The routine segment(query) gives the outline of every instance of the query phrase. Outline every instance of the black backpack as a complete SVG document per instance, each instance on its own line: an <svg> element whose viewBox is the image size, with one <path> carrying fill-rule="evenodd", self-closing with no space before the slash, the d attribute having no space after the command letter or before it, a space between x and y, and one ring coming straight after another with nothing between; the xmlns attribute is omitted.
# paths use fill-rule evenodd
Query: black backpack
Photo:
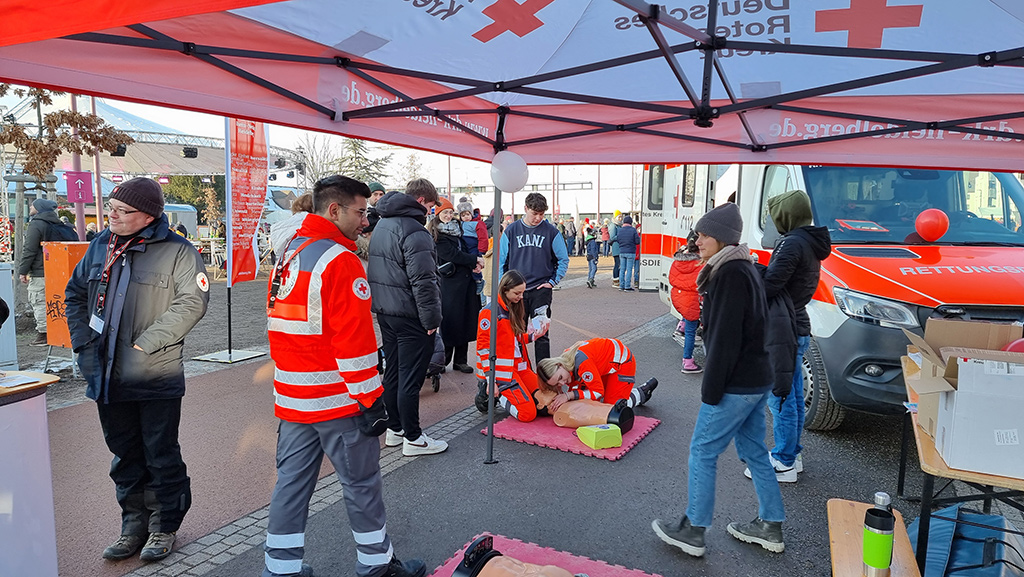
<svg viewBox="0 0 1024 577"><path fill-rule="evenodd" d="M70 226L62 223L49 223L49 226L46 235L45 241L80 241L76 229Z"/></svg>

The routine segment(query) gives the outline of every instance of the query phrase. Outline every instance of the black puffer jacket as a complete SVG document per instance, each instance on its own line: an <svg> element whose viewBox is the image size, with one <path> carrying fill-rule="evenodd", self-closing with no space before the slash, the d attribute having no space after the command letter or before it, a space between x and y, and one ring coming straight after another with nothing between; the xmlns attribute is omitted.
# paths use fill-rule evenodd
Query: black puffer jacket
<svg viewBox="0 0 1024 577"><path fill-rule="evenodd" d="M831 249L830 236L826 227L804 226L795 229L779 239L763 277L766 296L769 301L782 291L788 292L794 308L798 335L805 336L810 335L810 320L805 308L812 298L818 287L820 272L820 262L829 256Z"/></svg>
<svg viewBox="0 0 1024 577"><path fill-rule="evenodd" d="M797 348L797 326L795 320L794 306L788 292L783 289L767 299L767 313L766 344L773 375L773 394L778 397L785 397L790 394L795 366L795 359ZM767 270L765 266L759 264L755 266L763 276Z"/></svg>
<svg viewBox="0 0 1024 577"><path fill-rule="evenodd" d="M40 243L48 240L50 226L62 224L60 218L55 211L42 211L32 216L25 233L25 242L23 246L22 256L18 269L18 275L29 275L40 278L44 276L43 251Z"/></svg>
<svg viewBox="0 0 1024 577"><path fill-rule="evenodd" d="M440 327L442 315L439 284L437 278L434 240L424 226L426 209L413 198L399 191L393 191L380 198L375 207L381 218L374 230L370 244L367 274L372 296L372 309L374 313L419 320L425 331Z"/></svg>

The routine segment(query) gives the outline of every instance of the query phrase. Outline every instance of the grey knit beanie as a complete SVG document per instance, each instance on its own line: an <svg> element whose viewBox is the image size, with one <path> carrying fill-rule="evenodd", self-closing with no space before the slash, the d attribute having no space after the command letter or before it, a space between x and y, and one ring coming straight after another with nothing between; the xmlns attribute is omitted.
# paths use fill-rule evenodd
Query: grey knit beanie
<svg viewBox="0 0 1024 577"><path fill-rule="evenodd" d="M459 203L456 207L456 214L460 214L464 212L468 212L473 213L473 207L471 203L467 201L464 201Z"/></svg>
<svg viewBox="0 0 1024 577"><path fill-rule="evenodd" d="M54 201L42 198L39 198L33 201L32 205L38 213L49 211L55 211L58 205Z"/></svg>
<svg viewBox="0 0 1024 577"><path fill-rule="evenodd" d="M716 207L699 219L694 227L695 231L711 237L726 245L735 245L740 242L743 224L738 206L733 203L727 203Z"/></svg>
<svg viewBox="0 0 1024 577"><path fill-rule="evenodd" d="M112 191L110 198L118 200L155 218L159 218L163 214L164 204L164 197L161 186L153 179L142 177L137 177L122 183Z"/></svg>

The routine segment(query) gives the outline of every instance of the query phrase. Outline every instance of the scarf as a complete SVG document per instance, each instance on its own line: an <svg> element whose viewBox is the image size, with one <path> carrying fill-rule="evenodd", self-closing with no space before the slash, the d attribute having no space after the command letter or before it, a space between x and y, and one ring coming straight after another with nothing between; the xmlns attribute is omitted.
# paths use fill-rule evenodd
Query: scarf
<svg viewBox="0 0 1024 577"><path fill-rule="evenodd" d="M462 236L462 231L461 222L454 219L446 223L438 221L437 230L441 233L453 236Z"/></svg>
<svg viewBox="0 0 1024 577"><path fill-rule="evenodd" d="M697 288L699 293L705 294L707 286L717 272L719 265L735 260L746 260L749 262L754 262L754 258L745 242L738 245L730 245L723 248L709 259L698 275L697 280Z"/></svg>

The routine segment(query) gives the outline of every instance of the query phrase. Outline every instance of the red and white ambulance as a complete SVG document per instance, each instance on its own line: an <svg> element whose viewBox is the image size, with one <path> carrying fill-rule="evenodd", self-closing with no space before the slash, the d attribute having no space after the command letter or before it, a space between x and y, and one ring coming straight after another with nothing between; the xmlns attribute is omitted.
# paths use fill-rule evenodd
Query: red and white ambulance
<svg viewBox="0 0 1024 577"><path fill-rule="evenodd" d="M767 264L778 234L767 213L767 199L793 189L803 189L810 196L815 225L829 227L833 253L823 262L818 290L807 308L812 321L812 340L803 364L808 429L830 430L840 425L848 409L884 414L901 412L905 394L899 358L908 343L900 328L920 333L927 317L937 317L1024 322L1024 230L1020 216L1024 207L1024 188L1015 174L974 171L834 166L740 165L735 197L744 218L743 241ZM646 167L644 197L641 288L658 289L664 302L669 303L668 271L674 254L703 212L731 196L731 190L714 191L718 167L695 165L663 165ZM929 208L941 209L949 218L948 230L934 242L925 242L915 230L917 215Z"/></svg>

